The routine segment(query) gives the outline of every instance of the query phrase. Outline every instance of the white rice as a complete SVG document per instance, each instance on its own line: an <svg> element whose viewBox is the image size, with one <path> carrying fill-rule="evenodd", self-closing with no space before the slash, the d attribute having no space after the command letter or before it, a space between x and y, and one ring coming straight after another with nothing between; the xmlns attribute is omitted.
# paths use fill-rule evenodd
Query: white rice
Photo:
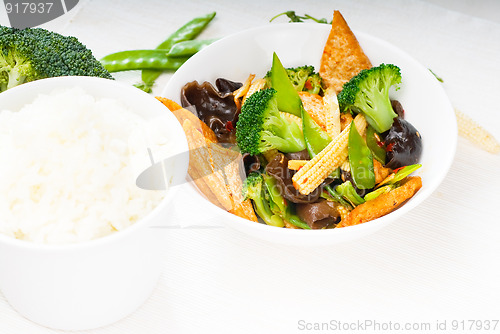
<svg viewBox="0 0 500 334"><path fill-rule="evenodd" d="M142 190L135 185L136 173L133 168L134 153L130 147L130 138L148 134L156 141L154 145L167 145L167 140L154 125L112 99L96 99L81 89L76 88L56 91L48 95L41 95L32 103L17 111L0 111L0 232L13 237L40 243L73 243L98 238L126 228L146 215L157 206L164 196L164 192Z"/></svg>

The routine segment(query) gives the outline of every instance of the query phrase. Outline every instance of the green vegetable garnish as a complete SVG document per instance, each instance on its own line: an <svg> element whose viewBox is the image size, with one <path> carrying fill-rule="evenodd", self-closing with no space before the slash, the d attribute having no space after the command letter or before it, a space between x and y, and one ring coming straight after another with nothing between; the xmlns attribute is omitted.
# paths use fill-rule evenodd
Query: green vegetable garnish
<svg viewBox="0 0 500 334"><path fill-rule="evenodd" d="M288 22L302 22L305 20L312 20L318 23L329 24L331 24L331 20L329 23L325 18L318 19L306 14L303 16L299 16L294 12L296 11L287 11L276 15L276 16L270 19L270 22L283 15L285 15L291 20Z"/></svg>

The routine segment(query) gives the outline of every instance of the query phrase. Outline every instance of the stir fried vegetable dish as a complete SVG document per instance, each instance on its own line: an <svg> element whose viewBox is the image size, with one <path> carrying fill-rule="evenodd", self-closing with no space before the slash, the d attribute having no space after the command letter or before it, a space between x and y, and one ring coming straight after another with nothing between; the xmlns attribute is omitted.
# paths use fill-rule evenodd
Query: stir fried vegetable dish
<svg viewBox="0 0 500 334"><path fill-rule="evenodd" d="M390 213L408 201L422 186L421 177L409 175L420 167L418 163L422 152L422 138L417 129L404 118L404 108L399 102L390 98L391 92L405 82L397 63L373 66L340 13L335 10L330 35L326 43L318 72L308 64L293 68L285 68L275 52L271 67L263 78L256 78L252 73L245 82L238 83L226 78L217 79L216 88L210 83L189 82L183 88L181 94L181 106L168 99L159 98L177 117L185 129L192 154L189 173L199 188L212 203L243 218L273 226L300 229L340 228L363 223ZM242 162L246 175L238 175L238 162ZM197 116L185 108L195 109Z"/></svg>

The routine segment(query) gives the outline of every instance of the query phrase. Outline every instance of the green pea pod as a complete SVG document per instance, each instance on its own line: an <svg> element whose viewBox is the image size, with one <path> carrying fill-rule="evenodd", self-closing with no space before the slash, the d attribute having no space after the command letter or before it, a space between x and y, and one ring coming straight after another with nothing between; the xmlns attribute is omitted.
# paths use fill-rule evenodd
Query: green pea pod
<svg viewBox="0 0 500 334"><path fill-rule="evenodd" d="M277 208L283 217L287 209L287 204L285 200L280 193L280 192L277 186L276 181L274 177L266 174L263 174L264 183L268 193L271 201L269 201L275 204Z"/></svg>
<svg viewBox="0 0 500 334"><path fill-rule="evenodd" d="M350 202L350 204L354 207L361 204L365 202L365 200L357 194L355 189L350 181L346 181L335 188L336 192L345 199Z"/></svg>
<svg viewBox="0 0 500 334"><path fill-rule="evenodd" d="M373 157L363 138L361 137L354 123L352 121L349 133L348 144L348 150L351 173L353 179L358 189L372 189L375 185L375 178L373 162Z"/></svg>
<svg viewBox="0 0 500 334"><path fill-rule="evenodd" d="M368 125L366 133L366 143L368 147L372 153L375 159L377 159L380 163L384 165L385 164L386 156L386 151L384 146L379 146L381 145L380 136L371 125Z"/></svg>
<svg viewBox="0 0 500 334"><path fill-rule="evenodd" d="M271 209L275 215L279 215L282 219L287 221L296 226L303 229L310 229L309 225L301 220L296 214L292 212L292 208L282 196L279 189L277 185L276 179L272 176L265 174L263 176L266 189L268 194L270 198L270 205Z"/></svg>
<svg viewBox="0 0 500 334"><path fill-rule="evenodd" d="M270 76L271 78L271 86L277 91L277 95L278 109L281 111L287 112L300 117L301 115L301 109L302 103L297 91L295 89L289 78L287 73L276 53L273 53L273 58L271 72Z"/></svg>
<svg viewBox="0 0 500 334"><path fill-rule="evenodd" d="M311 159L315 156L325 148L331 141L331 139L328 135L312 118L305 110L302 105L301 105L302 129L307 149Z"/></svg>
<svg viewBox="0 0 500 334"><path fill-rule="evenodd" d="M129 70L141 70L145 69L168 70L177 70L187 59L186 57L172 58L166 56L166 50L130 50L128 51L123 51L107 55L100 60L104 67L110 72L115 72Z"/></svg>
<svg viewBox="0 0 500 334"><path fill-rule="evenodd" d="M177 43L184 41L191 40L195 38L200 34L216 15L216 12L213 12L206 15L194 18L188 22L172 34L164 41L158 45L156 49L163 49L169 51L172 46ZM163 72L159 70L143 70L141 75L143 82L147 85L152 86L154 82L159 76Z"/></svg>
<svg viewBox="0 0 500 334"><path fill-rule="evenodd" d="M180 57L191 56L212 43L218 39L208 39L206 40L192 40L180 42L173 45L170 49L166 56L173 57Z"/></svg>

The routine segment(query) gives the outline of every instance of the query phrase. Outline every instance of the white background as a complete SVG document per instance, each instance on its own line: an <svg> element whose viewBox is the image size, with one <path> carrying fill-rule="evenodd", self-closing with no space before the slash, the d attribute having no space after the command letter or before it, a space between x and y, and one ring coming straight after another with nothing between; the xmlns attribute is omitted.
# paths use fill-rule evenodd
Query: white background
<svg viewBox="0 0 500 334"><path fill-rule="evenodd" d="M150 299L131 316L113 325L85 333L100 334L123 333L304 333L305 324L372 320L386 326L388 322L421 326L430 325L433 333L453 332L451 320L465 321L466 330L470 320L500 320L500 221L498 209L500 202L500 156L487 154L460 137L454 163L445 181L428 200L400 221L371 236L352 242L328 247L304 248L279 245L253 239L232 230L218 227L218 217L207 217L181 209L194 204L180 195L177 210L178 219L207 226L203 228L165 229L164 274ZM155 47L168 35L193 17L216 10L217 16L200 38L220 37L258 25L266 25L272 16L288 9L330 19L334 9L340 9L352 29L368 32L392 43L409 53L444 79L444 87L454 105L500 138L500 1L453 1L449 0L405 1L318 1L291 0L287 1L208 1L194 0L172 1L92 1L86 0L64 16L43 26L64 34L76 36L100 57L119 50ZM0 295L0 333L28 334L59 333L34 324L17 314ZM121 80L135 82L139 77L137 73L116 76ZM155 94L159 94L170 76L164 75L155 88ZM446 320L447 331L436 331L436 324ZM500 323L494 331L465 331L472 333L500 333ZM8 24L3 8L0 12L0 23ZM363 332L376 332L369 328Z"/></svg>

